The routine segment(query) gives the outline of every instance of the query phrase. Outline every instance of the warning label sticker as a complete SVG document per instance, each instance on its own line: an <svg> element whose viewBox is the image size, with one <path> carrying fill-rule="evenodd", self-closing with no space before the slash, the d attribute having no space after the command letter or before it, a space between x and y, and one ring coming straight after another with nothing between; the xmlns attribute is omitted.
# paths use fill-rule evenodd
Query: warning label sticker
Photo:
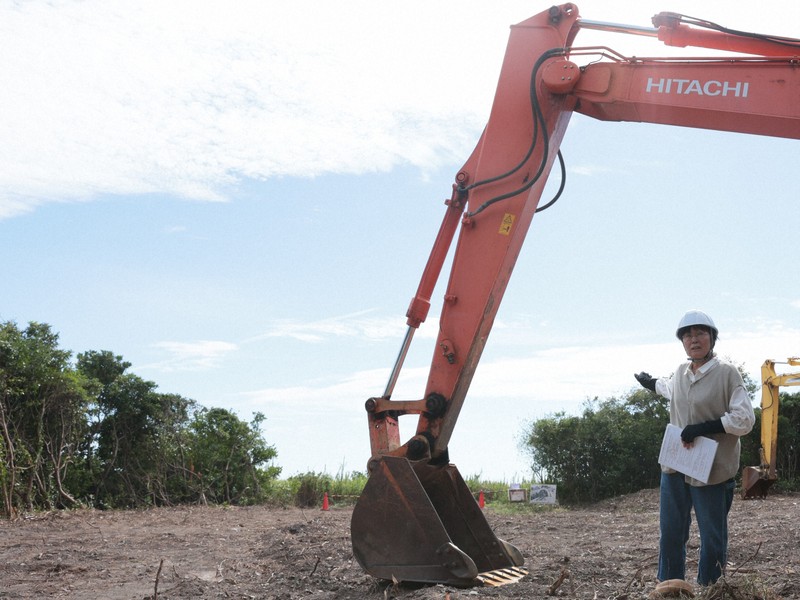
<svg viewBox="0 0 800 600"><path fill-rule="evenodd" d="M507 213L503 217L500 228L498 232L503 235L510 235L511 230L515 219L515 215Z"/></svg>

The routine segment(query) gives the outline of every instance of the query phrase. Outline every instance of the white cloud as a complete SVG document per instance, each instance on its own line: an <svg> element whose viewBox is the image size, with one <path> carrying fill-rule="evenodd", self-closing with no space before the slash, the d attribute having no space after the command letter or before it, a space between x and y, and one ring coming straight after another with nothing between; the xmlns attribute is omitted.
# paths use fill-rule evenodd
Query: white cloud
<svg viewBox="0 0 800 600"><path fill-rule="evenodd" d="M306 410L312 408L332 410L340 408L345 404L351 404L354 398L366 400L371 390L377 391L384 383L389 369L373 369L375 370L360 371L336 380L327 379L315 381L309 381L306 385L276 388L267 388L246 393L242 395L250 403L257 406L264 406L287 405L295 407L302 404Z"/></svg>
<svg viewBox="0 0 800 600"><path fill-rule="evenodd" d="M465 85L466 94L444 94L454 79L438 76L455 52L434 28L442 15L428 22L409 9L385 19L385 9L373 3L357 2L347 6L302 2L287 4L241 2L234 11L225 3L162 2L87 2L77 3L30 3L7 5L0 10L0 33L5 66L0 76L0 132L5 143L0 148L0 217L21 214L44 200L86 200L98 194L166 193L201 200L224 200L227 187L244 177L260 179L283 175L310 176L327 172L369 172L408 162L426 168L464 154L483 122L476 110L474 83ZM488 88L480 96L487 102L492 91Z"/></svg>
<svg viewBox="0 0 800 600"><path fill-rule="evenodd" d="M548 410L576 410L586 398L620 396L637 385L633 373L645 370L657 376L670 374L684 358L678 341L642 344L631 341L623 336L616 338L604 334L594 337L583 335L581 343L573 344L574 334L549 334L544 338L538 324L526 316L518 316L509 320L498 319L493 334L493 347L510 349L514 356L494 356L484 359L478 366L468 396L488 400L502 398L524 403L553 407ZM779 320L758 319L754 322L741 323L736 329L725 332L716 347L719 355L743 366L756 382L760 380L760 365L767 359L781 360L800 354L800 331ZM400 340L405 328L394 319L368 318L369 310L308 323L288 322L277 324L275 329L254 339L269 337L288 337L316 343L337 341L333 338L347 337L379 342ZM354 397L382 393L391 364L384 369L373 369L352 373L338 380L322 380L288 388L267 388L247 395L265 402L309 402L332 403L336 406L351 403ZM394 399L413 399L422 397L428 373L428 354L421 352L403 368L393 395ZM421 328L417 336L430 339L437 333L437 327ZM532 349L532 340L538 340L537 349Z"/></svg>
<svg viewBox="0 0 800 600"><path fill-rule="evenodd" d="M160 342L154 345L168 354L168 358L156 364L146 365L140 368L145 370L149 369L165 372L180 370L204 370L218 367L222 359L238 349L237 345L223 341L202 340L194 342L188 342L166 341Z"/></svg>
<svg viewBox="0 0 800 600"><path fill-rule="evenodd" d="M368 317L369 311L355 313L311 321L306 321L295 319L287 319L275 321L269 330L248 340L253 341L268 338L289 338L308 343L320 343L335 338L356 338L371 341L380 341L389 339L400 340L406 328L404 319L395 316L389 317ZM435 334L435 327L429 325L424 328L420 328L419 338L430 337Z"/></svg>
<svg viewBox="0 0 800 600"><path fill-rule="evenodd" d="M500 399L512 400L537 412L574 411L588 398L604 398L623 395L638 385L633 377L633 373L645 370L656 376L669 375L684 358L678 341L658 344L617 344L556 347L512 358L502 357L482 362L478 367L468 395L468 401L486 402ZM386 368L356 372L337 380L321 380L301 386L262 389L244 395L256 404L267 403L286 403L292 405L302 402L339 408L352 403L354 399L380 393L390 370ZM768 334L732 334L718 346L720 356L744 365L755 381L760 381L760 365L767 359L780 360L797 355L796 340L800 339L800 329L780 329ZM413 399L423 396L428 367L411 367L403 371L393 397L397 399Z"/></svg>
<svg viewBox="0 0 800 600"><path fill-rule="evenodd" d="M584 165L572 165L567 169L569 173L582 176L590 176L607 173L611 171L611 169L605 166L599 165L591 165L588 164Z"/></svg>
<svg viewBox="0 0 800 600"><path fill-rule="evenodd" d="M557 413L579 414L587 400L594 398L620 397L638 386L632 374L645 369L654 375L667 375L681 362L682 351L677 341L660 344L614 344L586 346L562 346L513 358L504 357L482 362L478 368L451 440L451 457L464 475L475 473L502 480L527 475L527 459L518 451L518 439L525 422ZM373 369L356 372L341 378L310 381L301 386L266 388L240 395L235 404L242 415L261 410L268 415L265 431L268 441L277 445L286 474L321 468L320 461L328 457L327 467L337 468L343 464L349 469L362 469L369 453L366 413L361 408L368 397L382 393L389 369ZM756 383L760 381L760 365L767 358L787 358L800 336L800 331L793 329L776 330L769 335L742 335L731 333L720 347L720 354L746 366ZM428 367L414 367L403 370L393 397L398 400L417 399L423 396ZM319 447L329 448L324 457L312 456L296 443L300 431L304 439L316 439ZM415 433L416 417L409 415L400 419L401 441L405 441ZM314 419L298 419L297 414L314 415ZM333 431L329 425L332 419L338 424ZM489 433L492 440L491 444L484 443Z"/></svg>
<svg viewBox="0 0 800 600"><path fill-rule="evenodd" d="M263 179L279 176L311 176L331 172L364 173L410 163L424 170L465 157L479 135L488 113L510 25L539 12L527 2L486 3L412 0L390 10L382 3L360 0L343 4L306 1L280 3L245 0L233 6L225 2L89 0L85 2L11 3L0 6L0 47L5 61L0 77L0 136L5 141L0 148L0 218L21 214L46 201L87 200L99 195L160 193L206 201L225 200L229 188L243 178ZM619 3L583 7L586 18L648 26L652 10L649 3ZM635 36L607 36L601 42L648 43ZM708 2L705 10L731 14L731 3ZM579 38L586 44L597 43L598 32L586 31ZM731 26L767 26L748 13L749 23L734 22Z"/></svg>

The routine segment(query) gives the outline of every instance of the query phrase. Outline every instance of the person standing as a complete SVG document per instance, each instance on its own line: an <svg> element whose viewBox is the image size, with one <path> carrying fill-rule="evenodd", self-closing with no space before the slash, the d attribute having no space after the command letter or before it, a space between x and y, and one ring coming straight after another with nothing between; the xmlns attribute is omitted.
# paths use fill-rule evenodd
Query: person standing
<svg viewBox="0 0 800 600"><path fill-rule="evenodd" d="M728 514L732 503L740 456L740 437L750 432L755 422L752 404L739 371L735 365L718 358L714 351L719 332L712 319L700 310L689 310L680 321L675 335L682 343L688 358L670 377L654 378L644 371L635 375L636 380L645 388L670 400L670 423L682 429L681 437L684 447L691 448L697 436L706 436L719 442L707 484L662 466L660 489L660 533L658 579L664 581L671 579L685 579L686 547L689 537L692 508L695 512L700 537L700 555L698 565L697 583L704 586L712 584L720 577L726 564L728 539Z"/></svg>

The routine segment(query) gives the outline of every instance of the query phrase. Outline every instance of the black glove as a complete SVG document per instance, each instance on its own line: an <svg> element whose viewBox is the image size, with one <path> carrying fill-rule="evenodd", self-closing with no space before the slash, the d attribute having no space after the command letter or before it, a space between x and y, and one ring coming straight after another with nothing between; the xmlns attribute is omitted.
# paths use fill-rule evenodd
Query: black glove
<svg viewBox="0 0 800 600"><path fill-rule="evenodd" d="M686 426L681 433L682 440L686 443L691 443L696 437L705 435L725 432L721 419L717 419Z"/></svg>
<svg viewBox="0 0 800 600"><path fill-rule="evenodd" d="M634 375L636 379L643 387L652 391L655 391L656 378L654 378L648 373L644 371Z"/></svg>

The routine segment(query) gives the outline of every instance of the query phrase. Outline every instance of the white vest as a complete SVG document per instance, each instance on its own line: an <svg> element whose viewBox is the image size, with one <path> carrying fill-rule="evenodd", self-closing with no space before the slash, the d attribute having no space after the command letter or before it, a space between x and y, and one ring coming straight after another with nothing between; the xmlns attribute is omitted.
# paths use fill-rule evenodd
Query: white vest
<svg viewBox="0 0 800 600"><path fill-rule="evenodd" d="M744 385L737 367L727 362L719 361L705 373L697 372L695 381L691 382L689 375L690 363L681 364L676 371L673 380L673 391L670 406L670 423L682 428L688 425L701 423L719 418L729 411L730 399L736 387ZM720 433L707 435L719 443L710 474L708 485L718 484L734 477L738 473L740 458L740 438L734 434ZM702 482L687 476L686 482L694 486L707 485ZM674 471L661 467L666 473Z"/></svg>

